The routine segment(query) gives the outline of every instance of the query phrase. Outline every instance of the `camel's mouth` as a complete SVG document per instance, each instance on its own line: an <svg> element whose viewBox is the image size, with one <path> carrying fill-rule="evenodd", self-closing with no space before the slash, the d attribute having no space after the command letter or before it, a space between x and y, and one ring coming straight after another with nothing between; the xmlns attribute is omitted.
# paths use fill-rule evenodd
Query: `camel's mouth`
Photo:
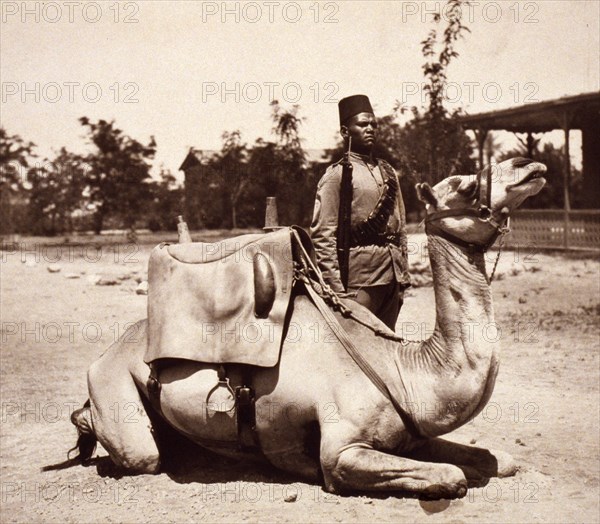
<svg viewBox="0 0 600 524"><path fill-rule="evenodd" d="M528 166L530 170L522 179L515 183L507 186L507 189L511 189L522 186L534 181L538 184L541 182L540 188L544 185L545 181L544 174L546 173L547 169L545 165L540 163L535 163Z"/></svg>

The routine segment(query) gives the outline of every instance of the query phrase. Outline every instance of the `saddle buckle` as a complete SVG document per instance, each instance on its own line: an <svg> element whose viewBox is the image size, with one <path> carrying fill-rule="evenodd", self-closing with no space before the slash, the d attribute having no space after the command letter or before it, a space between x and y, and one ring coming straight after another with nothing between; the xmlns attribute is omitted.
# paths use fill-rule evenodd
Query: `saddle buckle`
<svg viewBox="0 0 600 524"><path fill-rule="evenodd" d="M237 412L238 441L239 449L245 451L259 449L259 444L256 432L256 418L255 395L254 389L248 386L241 386L236 388Z"/></svg>

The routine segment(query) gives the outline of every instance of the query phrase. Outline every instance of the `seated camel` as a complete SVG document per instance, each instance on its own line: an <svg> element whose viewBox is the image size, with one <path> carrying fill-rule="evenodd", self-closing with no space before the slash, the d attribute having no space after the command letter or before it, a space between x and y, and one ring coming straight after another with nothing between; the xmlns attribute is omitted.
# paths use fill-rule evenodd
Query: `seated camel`
<svg viewBox="0 0 600 524"><path fill-rule="evenodd" d="M545 183L545 165L518 157L485 169L477 175L452 176L431 187L425 183L417 185L418 196L427 206L426 228L436 301L436 327L431 337L422 341L402 341L365 309L353 302L329 297L332 308L322 306L328 291L325 285L313 289L310 279L299 278L287 310L286 325L311 327L283 336L278 362L271 368L227 363L227 388L252 383L255 418L252 427L255 451L222 445L236 424L229 407L209 409L203 402L223 379L223 365L185 359L167 359L153 377L146 361L148 322L142 319L116 342L88 369L89 402L71 417L79 432L79 461L89 460L98 440L115 464L133 473L157 473L161 466L161 455L153 422L158 418L202 447L242 460L251 455L311 482L322 482L326 490L333 493L404 491L425 498L462 498L467 492L468 480L511 475L517 470L508 454L452 443L439 438L479 415L492 394L499 366L498 345L485 336L485 329L495 322L484 254L501 231L509 214L530 196L539 192ZM114 404L133 410L135 417L115 416ZM156 383L161 384L157 407L154 390Z"/></svg>

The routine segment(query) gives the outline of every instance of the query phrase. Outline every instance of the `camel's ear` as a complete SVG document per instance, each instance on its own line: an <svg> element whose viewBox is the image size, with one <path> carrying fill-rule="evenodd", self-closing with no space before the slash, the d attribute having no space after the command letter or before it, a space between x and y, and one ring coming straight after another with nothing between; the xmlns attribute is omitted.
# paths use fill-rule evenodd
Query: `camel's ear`
<svg viewBox="0 0 600 524"><path fill-rule="evenodd" d="M438 201L434 191L429 184L425 182L426 183L420 183L415 186L418 198L423 202L432 205L435 209L438 205Z"/></svg>
<svg viewBox="0 0 600 524"><path fill-rule="evenodd" d="M464 177L457 189L458 193L467 198L472 199L476 197L478 189L479 189L477 180L469 177Z"/></svg>

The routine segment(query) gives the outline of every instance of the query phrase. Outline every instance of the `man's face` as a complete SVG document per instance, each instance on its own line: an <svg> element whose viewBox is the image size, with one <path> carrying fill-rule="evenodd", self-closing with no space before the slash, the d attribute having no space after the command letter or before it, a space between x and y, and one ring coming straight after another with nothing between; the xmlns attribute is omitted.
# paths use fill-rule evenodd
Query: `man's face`
<svg viewBox="0 0 600 524"><path fill-rule="evenodd" d="M347 124L341 127L341 133L344 138L351 137L352 141L352 150L362 151L371 150L376 141L377 129L377 123L374 114L365 112L353 116Z"/></svg>

